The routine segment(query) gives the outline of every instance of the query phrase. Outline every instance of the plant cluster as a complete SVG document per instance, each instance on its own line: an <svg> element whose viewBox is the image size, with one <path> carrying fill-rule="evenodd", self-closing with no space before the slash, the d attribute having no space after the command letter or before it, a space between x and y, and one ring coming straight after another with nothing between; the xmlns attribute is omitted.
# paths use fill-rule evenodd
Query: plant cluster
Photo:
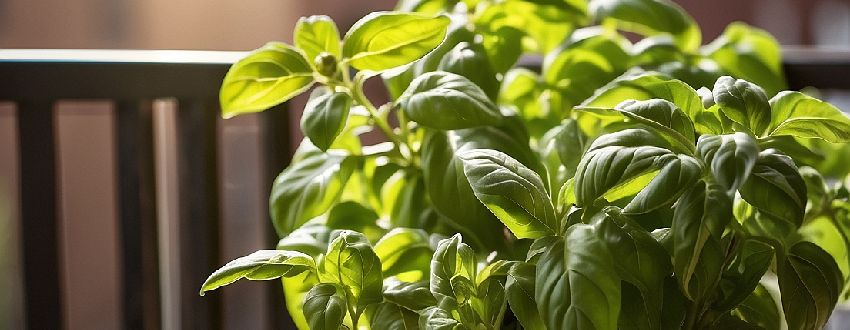
<svg viewBox="0 0 850 330"><path fill-rule="evenodd" d="M850 265L850 194L842 179L850 169L832 152L850 140L850 120L836 108L804 93L785 90L778 45L767 33L739 23L731 24L719 38L703 47L699 28L681 8L665 0L402 0L398 11L372 13L355 23L341 39L335 23L325 16L302 17L295 27L294 44L269 43L233 65L224 80L220 98L224 117L266 110L314 87L300 123L305 136L291 163L273 182L269 214L281 239L276 250L261 250L233 261L213 273L200 289L202 294L241 279L266 280L282 278L288 310L301 329L572 329L823 328L838 300L845 298ZM392 100L376 107L364 94L364 81L381 76ZM364 146L359 136L377 128L387 141ZM539 69L516 64L523 56L543 55Z"/></svg>

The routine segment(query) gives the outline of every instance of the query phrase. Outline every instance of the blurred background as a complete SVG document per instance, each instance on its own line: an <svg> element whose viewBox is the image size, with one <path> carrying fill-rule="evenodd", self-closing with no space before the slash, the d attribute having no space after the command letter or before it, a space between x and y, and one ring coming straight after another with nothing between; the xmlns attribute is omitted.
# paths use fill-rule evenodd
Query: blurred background
<svg viewBox="0 0 850 330"><path fill-rule="evenodd" d="M318 0L302 1L282 0L0 0L0 49L28 48L250 50L272 40L291 42L292 27L300 16L322 13L331 16L343 31L368 12L391 9L395 2L391 0L350 1ZM68 329L113 329L121 327L119 270L117 215L114 205L115 171L113 112L111 102L93 101L60 102L56 136L58 152L61 257L63 262L61 278L66 309L64 323ZM221 184L221 260L228 260L262 248L271 248L267 235L266 192L270 183L259 174L263 149L259 144L258 121L250 115L217 123L221 142L219 151ZM824 47L850 47L850 0L677 0L699 23L706 42L714 39L730 22L741 21L768 30L784 45L814 45ZM18 155L15 106L0 102L0 329L23 328L19 240ZM272 324L267 320L282 310L268 307L266 287L251 283L240 283L224 290L223 327L229 329L260 329ZM169 294L169 281L166 267L161 294L164 303L161 316L164 328L179 328L178 298ZM296 126L303 98L294 101L289 117ZM162 221L168 218L167 209L160 220L160 227L169 228ZM168 141L170 131L166 129L160 138ZM158 105L167 109L170 102L162 101ZM164 150L166 157L175 151Z"/></svg>

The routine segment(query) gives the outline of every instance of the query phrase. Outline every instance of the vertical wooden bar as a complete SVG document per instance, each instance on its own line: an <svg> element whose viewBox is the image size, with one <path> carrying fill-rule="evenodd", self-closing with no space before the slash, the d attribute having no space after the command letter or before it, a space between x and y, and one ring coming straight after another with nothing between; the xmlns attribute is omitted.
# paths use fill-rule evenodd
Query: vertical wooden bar
<svg viewBox="0 0 850 330"><path fill-rule="evenodd" d="M57 220L57 202L56 145L54 127L55 121L53 101L18 102L18 126L20 149L21 225L21 236L23 256L26 326L30 329L61 329L63 324L63 293L60 282L62 268L59 261L59 246Z"/></svg>
<svg viewBox="0 0 850 330"><path fill-rule="evenodd" d="M118 159L118 192L122 257L121 283L122 289L123 328L128 329L160 329L160 297L155 183L152 101L122 101L116 102L115 122L117 143L116 152Z"/></svg>
<svg viewBox="0 0 850 330"><path fill-rule="evenodd" d="M219 116L218 103L213 100L178 100L179 106L177 117L180 224L179 228L181 272L180 290L181 302L181 329L219 329L221 325L221 302L220 295L209 295L201 298L198 293L201 285L211 272L221 266L219 255L219 213L217 157L217 128L216 121Z"/></svg>
<svg viewBox="0 0 850 330"><path fill-rule="evenodd" d="M270 195L271 185L276 176L290 163L293 154L289 115L287 111L287 104L283 104L261 113L262 130L264 134L265 154L265 178L266 185L265 196ZM271 281L267 284L269 288L269 304L271 312L270 323L270 329L295 329L294 323L286 308L282 289L280 281ZM270 220L266 221L268 236L268 243L270 247L275 247L279 239Z"/></svg>

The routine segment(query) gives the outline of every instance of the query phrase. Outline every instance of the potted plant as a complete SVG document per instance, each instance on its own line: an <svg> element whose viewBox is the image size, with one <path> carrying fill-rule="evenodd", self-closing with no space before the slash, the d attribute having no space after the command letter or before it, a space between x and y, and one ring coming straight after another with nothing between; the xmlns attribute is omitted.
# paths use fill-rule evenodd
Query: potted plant
<svg viewBox="0 0 850 330"><path fill-rule="evenodd" d="M235 260L213 273L201 288L201 294L241 279L266 280L282 278L288 310L300 328L425 329L525 329L823 328L838 300L845 297L850 266L846 169L833 167L825 179L815 167L833 149L850 140L850 120L833 106L805 94L785 89L778 44L765 32L739 23L731 24L719 38L703 47L699 28L683 10L667 0L480 0L446 1L401 1L397 11L372 13L357 22L341 37L333 21L324 16L303 17L295 26L294 45L270 43L246 56L229 70L220 92L224 117L268 109L312 88L301 122L305 137L289 165L274 182L269 204L272 221L281 238L276 250L262 250ZM382 78L393 100L378 106L364 95L364 81ZM364 146L358 136L375 128L386 136L386 142ZM538 72L516 62L528 53L544 56ZM634 44L623 33L642 36Z"/></svg>

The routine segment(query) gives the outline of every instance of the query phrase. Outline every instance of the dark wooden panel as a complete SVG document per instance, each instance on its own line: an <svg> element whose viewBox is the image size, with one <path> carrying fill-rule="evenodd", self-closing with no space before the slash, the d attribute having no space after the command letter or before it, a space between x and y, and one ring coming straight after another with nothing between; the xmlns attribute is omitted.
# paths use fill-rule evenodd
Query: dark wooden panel
<svg viewBox="0 0 850 330"><path fill-rule="evenodd" d="M826 50L820 49L787 47L783 49L784 68L790 89L797 90L806 87L814 87L824 89L839 89L850 90L850 54L850 50Z"/></svg>
<svg viewBox="0 0 850 330"><path fill-rule="evenodd" d="M265 196L270 195L271 185L278 174L290 163L293 152L291 145L292 133L290 129L289 115L287 111L287 104L284 104L268 110L261 114L262 126L265 148L265 179L266 185ZM269 305L272 312L270 319L272 329L297 329L286 309L282 287L280 281L271 281L267 284L269 292ZM279 238L269 218L266 224L268 235L267 245L271 248L277 245Z"/></svg>
<svg viewBox="0 0 850 330"><path fill-rule="evenodd" d="M57 190L55 124L55 117L53 111L53 102L44 101L18 102L18 128L20 145L21 227L21 235L23 258L26 324L29 329L61 329L63 325L63 294L60 283L61 266L59 260L59 239L57 223Z"/></svg>
<svg viewBox="0 0 850 330"><path fill-rule="evenodd" d="M181 316L181 329L221 329L221 299L219 294L211 294L201 298L198 293L200 286L210 273L221 266L220 253L219 213L217 157L217 128L216 121L219 116L218 102L209 99L201 100L180 100L177 118L179 194L180 222L179 226L181 278L180 284Z"/></svg>
<svg viewBox="0 0 850 330"><path fill-rule="evenodd" d="M122 309L124 314L123 327L127 329L160 329L160 293L155 186L152 105L151 101L121 101L116 103L115 123L116 127L116 154L118 158L118 207L120 218L119 223L122 253L121 283L122 287Z"/></svg>

